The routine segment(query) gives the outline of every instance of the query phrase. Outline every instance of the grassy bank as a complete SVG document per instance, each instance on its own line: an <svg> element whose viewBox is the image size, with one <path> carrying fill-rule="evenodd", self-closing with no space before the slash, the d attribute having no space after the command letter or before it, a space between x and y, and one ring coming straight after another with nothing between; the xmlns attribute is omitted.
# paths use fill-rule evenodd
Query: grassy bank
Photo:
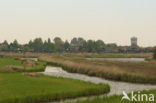
<svg viewBox="0 0 156 103"><path fill-rule="evenodd" d="M78 80L69 79L65 79L61 78L51 77L40 75L39 77L35 77L25 76L20 73L0 73L0 103L38 103L42 101L49 101L58 100L66 98L73 98L79 96L95 95L98 94L105 93L109 92L109 86L104 84L98 84L98 85L87 82L83 82Z"/></svg>
<svg viewBox="0 0 156 103"><path fill-rule="evenodd" d="M69 79L53 77L45 76L41 74L35 73L34 72L42 71L45 69L46 63L47 62L39 61L26 60L21 57L15 58L5 57L1 57L0 60L0 103L36 103L53 101L60 100L68 98L73 98L81 96L95 95L100 94L107 93L111 90L107 84L94 84L89 82L85 82L78 80ZM23 72L25 73L20 73Z"/></svg>
<svg viewBox="0 0 156 103"><path fill-rule="evenodd" d="M90 58L141 58L152 59L153 54L151 53L124 53L126 54L122 53L103 53L97 54L99 53L64 53L66 54L61 54L66 57L71 57L71 58L75 57Z"/></svg>
<svg viewBox="0 0 156 103"><path fill-rule="evenodd" d="M98 98L98 97L94 99L90 100L89 99L84 101L78 101L75 103L155 103L156 101L156 96L154 99L155 101L153 102L147 101L146 102L144 97L144 101L139 101L141 102L135 101L133 102L126 100L121 101L122 95L115 95L113 96L101 98ZM147 91L142 91L141 94L148 94L146 95L152 94L156 95L156 90L151 90Z"/></svg>
<svg viewBox="0 0 156 103"><path fill-rule="evenodd" d="M92 76L96 76L112 80L123 81L137 83L145 83L156 84L156 61L152 60L151 61L152 56L153 55L148 53L146 54L97 54L83 53L73 54L75 53L67 54L38 54L28 53L24 54L8 53L10 54L4 53L0 53L0 55L3 55L11 57L38 57L40 60L48 62L50 64L63 67L63 69L67 70L69 72L79 73L86 74ZM137 63L128 62L110 61L102 60L87 60L86 57L115 57L113 56L120 57L142 57L147 58L150 60L146 62L140 62L142 63L136 62Z"/></svg>
<svg viewBox="0 0 156 103"><path fill-rule="evenodd" d="M2 73L7 72L33 72L44 71L46 64L46 62L40 61L34 61L28 60L30 61L24 60L23 61L12 58L4 57L5 58L0 58L0 72L4 72Z"/></svg>
<svg viewBox="0 0 156 103"><path fill-rule="evenodd" d="M49 57L45 56L40 56L40 59L48 62L49 64L64 67L62 68L66 70L69 72L86 74L92 76L96 76L104 78L113 80L130 82L137 83L145 83L156 84L156 62L154 61L145 62L137 63L127 62L111 61L107 61L91 60L87 60L83 58L78 57L80 58L75 57L71 58L71 57L58 56L52 57L54 56Z"/></svg>

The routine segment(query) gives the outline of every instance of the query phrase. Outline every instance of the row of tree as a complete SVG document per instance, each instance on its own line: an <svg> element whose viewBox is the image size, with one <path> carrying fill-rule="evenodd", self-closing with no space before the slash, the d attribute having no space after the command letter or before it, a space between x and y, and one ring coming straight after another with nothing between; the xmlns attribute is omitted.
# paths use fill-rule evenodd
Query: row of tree
<svg viewBox="0 0 156 103"><path fill-rule="evenodd" d="M15 40L11 43L9 44L6 40L2 43L0 45L0 51L8 52L12 51L13 52L44 52L48 53L55 52L105 52L103 51L107 48L111 48L110 49L115 52L117 49L117 45L113 43L111 44L106 44L101 40L93 41L95 40L89 40L87 41L80 37L78 38L73 38L70 42L66 41L68 40L64 41L60 38L59 37L55 37L53 41L53 43L49 37L48 40L43 41L41 38L37 38L33 40L30 40L29 43L23 45L19 44L17 40Z"/></svg>
<svg viewBox="0 0 156 103"><path fill-rule="evenodd" d="M44 41L40 38L37 38L33 40L30 40L29 43L23 45L19 44L17 40L15 40L11 43L8 43L6 40L2 43L0 43L0 51L7 52L38 52L45 53L60 52L58 53L65 52L95 52L99 53L104 52L114 53L121 52L119 53L132 52L149 52L153 51L153 47L152 49L148 48L138 48L140 47L133 48L129 46L118 46L114 43L106 44L101 40L86 40L80 37L78 38L73 38L70 42L66 40L67 41L64 41L60 38L59 37L55 37L52 42L50 38L47 38L49 39Z"/></svg>

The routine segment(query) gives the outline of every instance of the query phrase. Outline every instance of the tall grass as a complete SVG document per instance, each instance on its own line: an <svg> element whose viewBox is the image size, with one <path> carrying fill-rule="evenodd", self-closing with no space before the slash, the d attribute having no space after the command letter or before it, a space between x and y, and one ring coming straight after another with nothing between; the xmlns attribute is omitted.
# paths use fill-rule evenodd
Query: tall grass
<svg viewBox="0 0 156 103"><path fill-rule="evenodd" d="M156 64L155 62L139 63L122 62L104 61L103 62L97 61L77 60L73 60L62 57L60 57L62 59L59 59L59 57L52 57L41 56L40 59L43 60L47 61L48 63L49 64L64 67L62 68L66 70L69 72L79 73L86 74L92 76L96 76L108 79L122 81L138 83L147 83L156 84Z"/></svg>
<svg viewBox="0 0 156 103"><path fill-rule="evenodd" d="M114 56L135 57L143 57L152 58L152 54L96 54L80 53L76 54L70 53L72 54L66 53L68 54L39 54L27 53L23 55L24 54L9 53L11 54L4 53L0 53L0 55L2 55L14 57L24 57L22 56L29 57L38 57L40 60L48 62L50 64L51 64L63 67L63 69L67 70L69 72L81 73L86 74L92 76L96 76L108 79L122 81L138 83L147 83L156 84L156 62L151 60L147 62L136 63L112 61L105 61L91 60L87 60L84 58L93 56L93 57L97 56L101 57L103 56L107 57Z"/></svg>
<svg viewBox="0 0 156 103"><path fill-rule="evenodd" d="M76 57L91 58L143 58L152 59L152 53L99 53L101 54L95 53L75 53L77 54L73 53L63 53L65 54L61 54L66 57L72 57L70 58Z"/></svg>

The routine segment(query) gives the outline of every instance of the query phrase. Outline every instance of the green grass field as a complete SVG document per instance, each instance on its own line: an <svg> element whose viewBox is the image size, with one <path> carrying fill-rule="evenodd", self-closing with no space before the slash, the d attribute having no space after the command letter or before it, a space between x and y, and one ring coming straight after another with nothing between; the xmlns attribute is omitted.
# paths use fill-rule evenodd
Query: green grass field
<svg viewBox="0 0 156 103"><path fill-rule="evenodd" d="M34 77L24 76L20 73L0 73L0 103L34 103L42 101L46 101L59 100L65 98L81 96L89 95L93 95L98 94L105 93L109 92L109 87L108 85L100 84L98 85L87 82L85 82L77 80L60 78L44 76L42 75L39 77Z"/></svg>
<svg viewBox="0 0 156 103"><path fill-rule="evenodd" d="M32 67L24 67L25 63L24 62L20 60L16 60L12 58L0 58L0 72L36 72L40 71L44 71L46 64L46 62L41 61L39 61L35 62L37 61L31 61L38 64ZM9 65L14 66L19 66L24 68L25 69L15 70L11 70L13 71L6 70L4 71L3 68L3 67L7 66L11 66Z"/></svg>
<svg viewBox="0 0 156 103"><path fill-rule="evenodd" d="M3 69L1 68L7 65L13 65L21 66L25 65L21 62L23 61L12 59L14 58L0 58L0 69Z"/></svg>
<svg viewBox="0 0 156 103"><path fill-rule="evenodd" d="M24 66L24 64L22 61L13 59L11 58L0 58L0 103L35 103L52 101L59 100L67 98L72 98L82 96L95 95L104 93L108 93L110 90L109 86L106 84L94 84L89 82L85 82L78 80L69 79L46 76L43 76L45 75L34 73L38 75L37 76L25 75L22 73L20 72L30 72L43 71L46 65L45 66L46 63L40 61L36 63L39 64L31 68L27 68L23 70L8 71L6 72L3 71L2 68L9 65L20 66ZM29 74L31 73L26 73Z"/></svg>

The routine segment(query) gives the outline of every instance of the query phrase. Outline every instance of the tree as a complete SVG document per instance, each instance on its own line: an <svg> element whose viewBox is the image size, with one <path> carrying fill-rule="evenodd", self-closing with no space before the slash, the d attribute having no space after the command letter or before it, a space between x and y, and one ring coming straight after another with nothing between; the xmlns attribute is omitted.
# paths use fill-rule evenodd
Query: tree
<svg viewBox="0 0 156 103"><path fill-rule="evenodd" d="M111 52L115 53L118 52L118 46L114 43L109 43L111 44L107 44L105 48L105 52L110 52L113 53Z"/></svg>
<svg viewBox="0 0 156 103"><path fill-rule="evenodd" d="M63 49L64 42L60 39L62 38L56 37L55 37L53 41L54 41L55 51L56 52L63 52L64 50L63 51L64 47Z"/></svg>
<svg viewBox="0 0 156 103"><path fill-rule="evenodd" d="M31 50L28 44L23 45L23 48L22 49L24 53L26 52L30 52Z"/></svg>
<svg viewBox="0 0 156 103"><path fill-rule="evenodd" d="M10 51L17 52L20 46L21 45L19 45L17 40L14 40L13 43L10 44Z"/></svg>
<svg viewBox="0 0 156 103"><path fill-rule="evenodd" d="M86 42L83 38L79 37L80 38L73 38L71 41L71 46L72 52L82 52L84 48L83 45L84 47L85 42Z"/></svg>
<svg viewBox="0 0 156 103"><path fill-rule="evenodd" d="M86 41L82 38L80 36L77 40L78 44L78 46L83 46L83 45L85 42Z"/></svg>
<svg viewBox="0 0 156 103"><path fill-rule="evenodd" d="M33 44L31 44L34 51L35 52L43 52L43 42L41 38L37 38L31 43Z"/></svg>
<svg viewBox="0 0 156 103"><path fill-rule="evenodd" d="M71 51L73 52L77 52L78 50L78 42L77 38L73 38L71 41L70 46L71 44Z"/></svg>
<svg viewBox="0 0 156 103"><path fill-rule="evenodd" d="M103 41L101 40L97 40L96 43L96 51L99 52L104 52L105 45Z"/></svg>
<svg viewBox="0 0 156 103"><path fill-rule="evenodd" d="M0 50L3 51L9 51L9 45L7 41L5 40L0 46Z"/></svg>
<svg viewBox="0 0 156 103"><path fill-rule="evenodd" d="M70 46L77 46L78 42L77 38L74 38L72 39L70 44L72 45Z"/></svg>
<svg viewBox="0 0 156 103"><path fill-rule="evenodd" d="M55 44L51 43L51 41L49 37L47 42L46 40L43 45L43 52L50 53L54 51L54 45Z"/></svg>
<svg viewBox="0 0 156 103"><path fill-rule="evenodd" d="M154 50L153 59L155 59L156 61L156 47Z"/></svg>
<svg viewBox="0 0 156 103"><path fill-rule="evenodd" d="M19 45L17 40L14 40L12 44L12 45L14 48L18 48Z"/></svg>
<svg viewBox="0 0 156 103"><path fill-rule="evenodd" d="M71 51L70 50L70 45L68 41L66 40L64 44L64 50L67 52Z"/></svg>
<svg viewBox="0 0 156 103"><path fill-rule="evenodd" d="M91 40L88 40L87 43L87 48L88 52L96 52L96 45L95 41Z"/></svg>

